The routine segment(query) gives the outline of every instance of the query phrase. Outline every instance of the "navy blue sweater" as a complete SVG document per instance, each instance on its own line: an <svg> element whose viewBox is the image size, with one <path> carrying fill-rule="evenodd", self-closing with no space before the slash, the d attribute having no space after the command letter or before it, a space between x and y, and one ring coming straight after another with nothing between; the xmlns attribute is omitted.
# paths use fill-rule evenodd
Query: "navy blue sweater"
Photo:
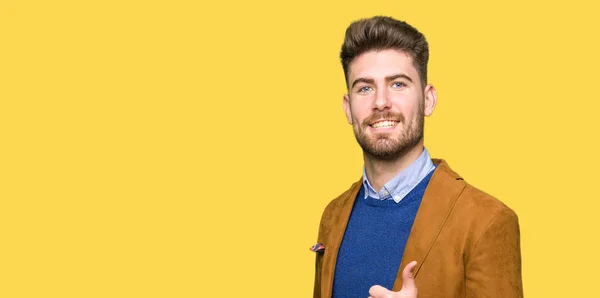
<svg viewBox="0 0 600 298"><path fill-rule="evenodd" d="M379 200L369 197L364 200L364 188L361 189L356 199L339 251L336 264L333 288L333 297L340 298L369 297L368 289L374 285L381 285L391 290L398 272L408 237L427 185L434 171L432 171L409 193L398 204L391 200Z"/></svg>

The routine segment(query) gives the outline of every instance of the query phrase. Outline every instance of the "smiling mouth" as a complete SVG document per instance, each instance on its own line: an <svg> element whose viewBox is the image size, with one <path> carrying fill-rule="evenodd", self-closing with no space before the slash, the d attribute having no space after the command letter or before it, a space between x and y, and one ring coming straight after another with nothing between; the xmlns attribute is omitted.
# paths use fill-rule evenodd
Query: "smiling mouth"
<svg viewBox="0 0 600 298"><path fill-rule="evenodd" d="M371 124L369 125L373 128L387 128L392 127L399 123L399 121L387 120L382 120L384 121L379 121Z"/></svg>

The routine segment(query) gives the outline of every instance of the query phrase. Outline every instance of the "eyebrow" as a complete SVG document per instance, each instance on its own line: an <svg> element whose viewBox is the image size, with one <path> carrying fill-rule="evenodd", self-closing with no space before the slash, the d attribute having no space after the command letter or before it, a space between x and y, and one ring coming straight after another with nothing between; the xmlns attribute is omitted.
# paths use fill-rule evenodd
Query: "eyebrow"
<svg viewBox="0 0 600 298"><path fill-rule="evenodd" d="M396 75L387 76L385 79L385 81L391 81L395 80L399 78L403 78L411 82L412 84L413 80L410 77L404 74L394 74ZM351 88L354 88L355 85L361 82L369 84L374 84L375 82L373 79L369 78L358 78L353 81Z"/></svg>

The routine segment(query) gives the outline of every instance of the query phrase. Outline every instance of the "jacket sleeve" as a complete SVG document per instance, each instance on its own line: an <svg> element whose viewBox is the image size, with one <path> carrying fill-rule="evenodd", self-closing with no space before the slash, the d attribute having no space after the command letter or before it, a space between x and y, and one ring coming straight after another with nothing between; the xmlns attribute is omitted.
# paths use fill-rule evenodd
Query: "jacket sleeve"
<svg viewBox="0 0 600 298"><path fill-rule="evenodd" d="M523 297L521 270L520 235L518 220L517 215L510 208L505 208L494 217L475 244L467 259L466 270L466 297L500 297L504 298Z"/></svg>
<svg viewBox="0 0 600 298"><path fill-rule="evenodd" d="M314 298L321 298L321 277L323 258L323 253L315 253L315 275L313 295ZM323 219L327 211L327 207L324 212L320 222L318 235L317 242L323 244L324 242L324 235L325 229Z"/></svg>
<svg viewBox="0 0 600 298"><path fill-rule="evenodd" d="M334 214L334 206L335 200L328 204L322 214L319 227L317 242L323 244L325 247L326 251L328 246L328 241ZM315 275L313 295L314 298L321 298L322 288L322 279L323 263L324 253L315 253Z"/></svg>
<svg viewBox="0 0 600 298"><path fill-rule="evenodd" d="M318 253L316 254L315 275L314 286L313 297L316 298L321 298L321 272L323 255Z"/></svg>

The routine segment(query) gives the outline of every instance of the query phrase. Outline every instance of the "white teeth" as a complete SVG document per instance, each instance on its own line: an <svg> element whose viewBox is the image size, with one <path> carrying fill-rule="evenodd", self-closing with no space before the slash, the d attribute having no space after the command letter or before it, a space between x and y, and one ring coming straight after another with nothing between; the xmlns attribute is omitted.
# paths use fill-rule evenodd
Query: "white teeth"
<svg viewBox="0 0 600 298"><path fill-rule="evenodd" d="M397 122L395 121L382 121L372 124L372 127L375 128L391 127L395 125L396 125Z"/></svg>

